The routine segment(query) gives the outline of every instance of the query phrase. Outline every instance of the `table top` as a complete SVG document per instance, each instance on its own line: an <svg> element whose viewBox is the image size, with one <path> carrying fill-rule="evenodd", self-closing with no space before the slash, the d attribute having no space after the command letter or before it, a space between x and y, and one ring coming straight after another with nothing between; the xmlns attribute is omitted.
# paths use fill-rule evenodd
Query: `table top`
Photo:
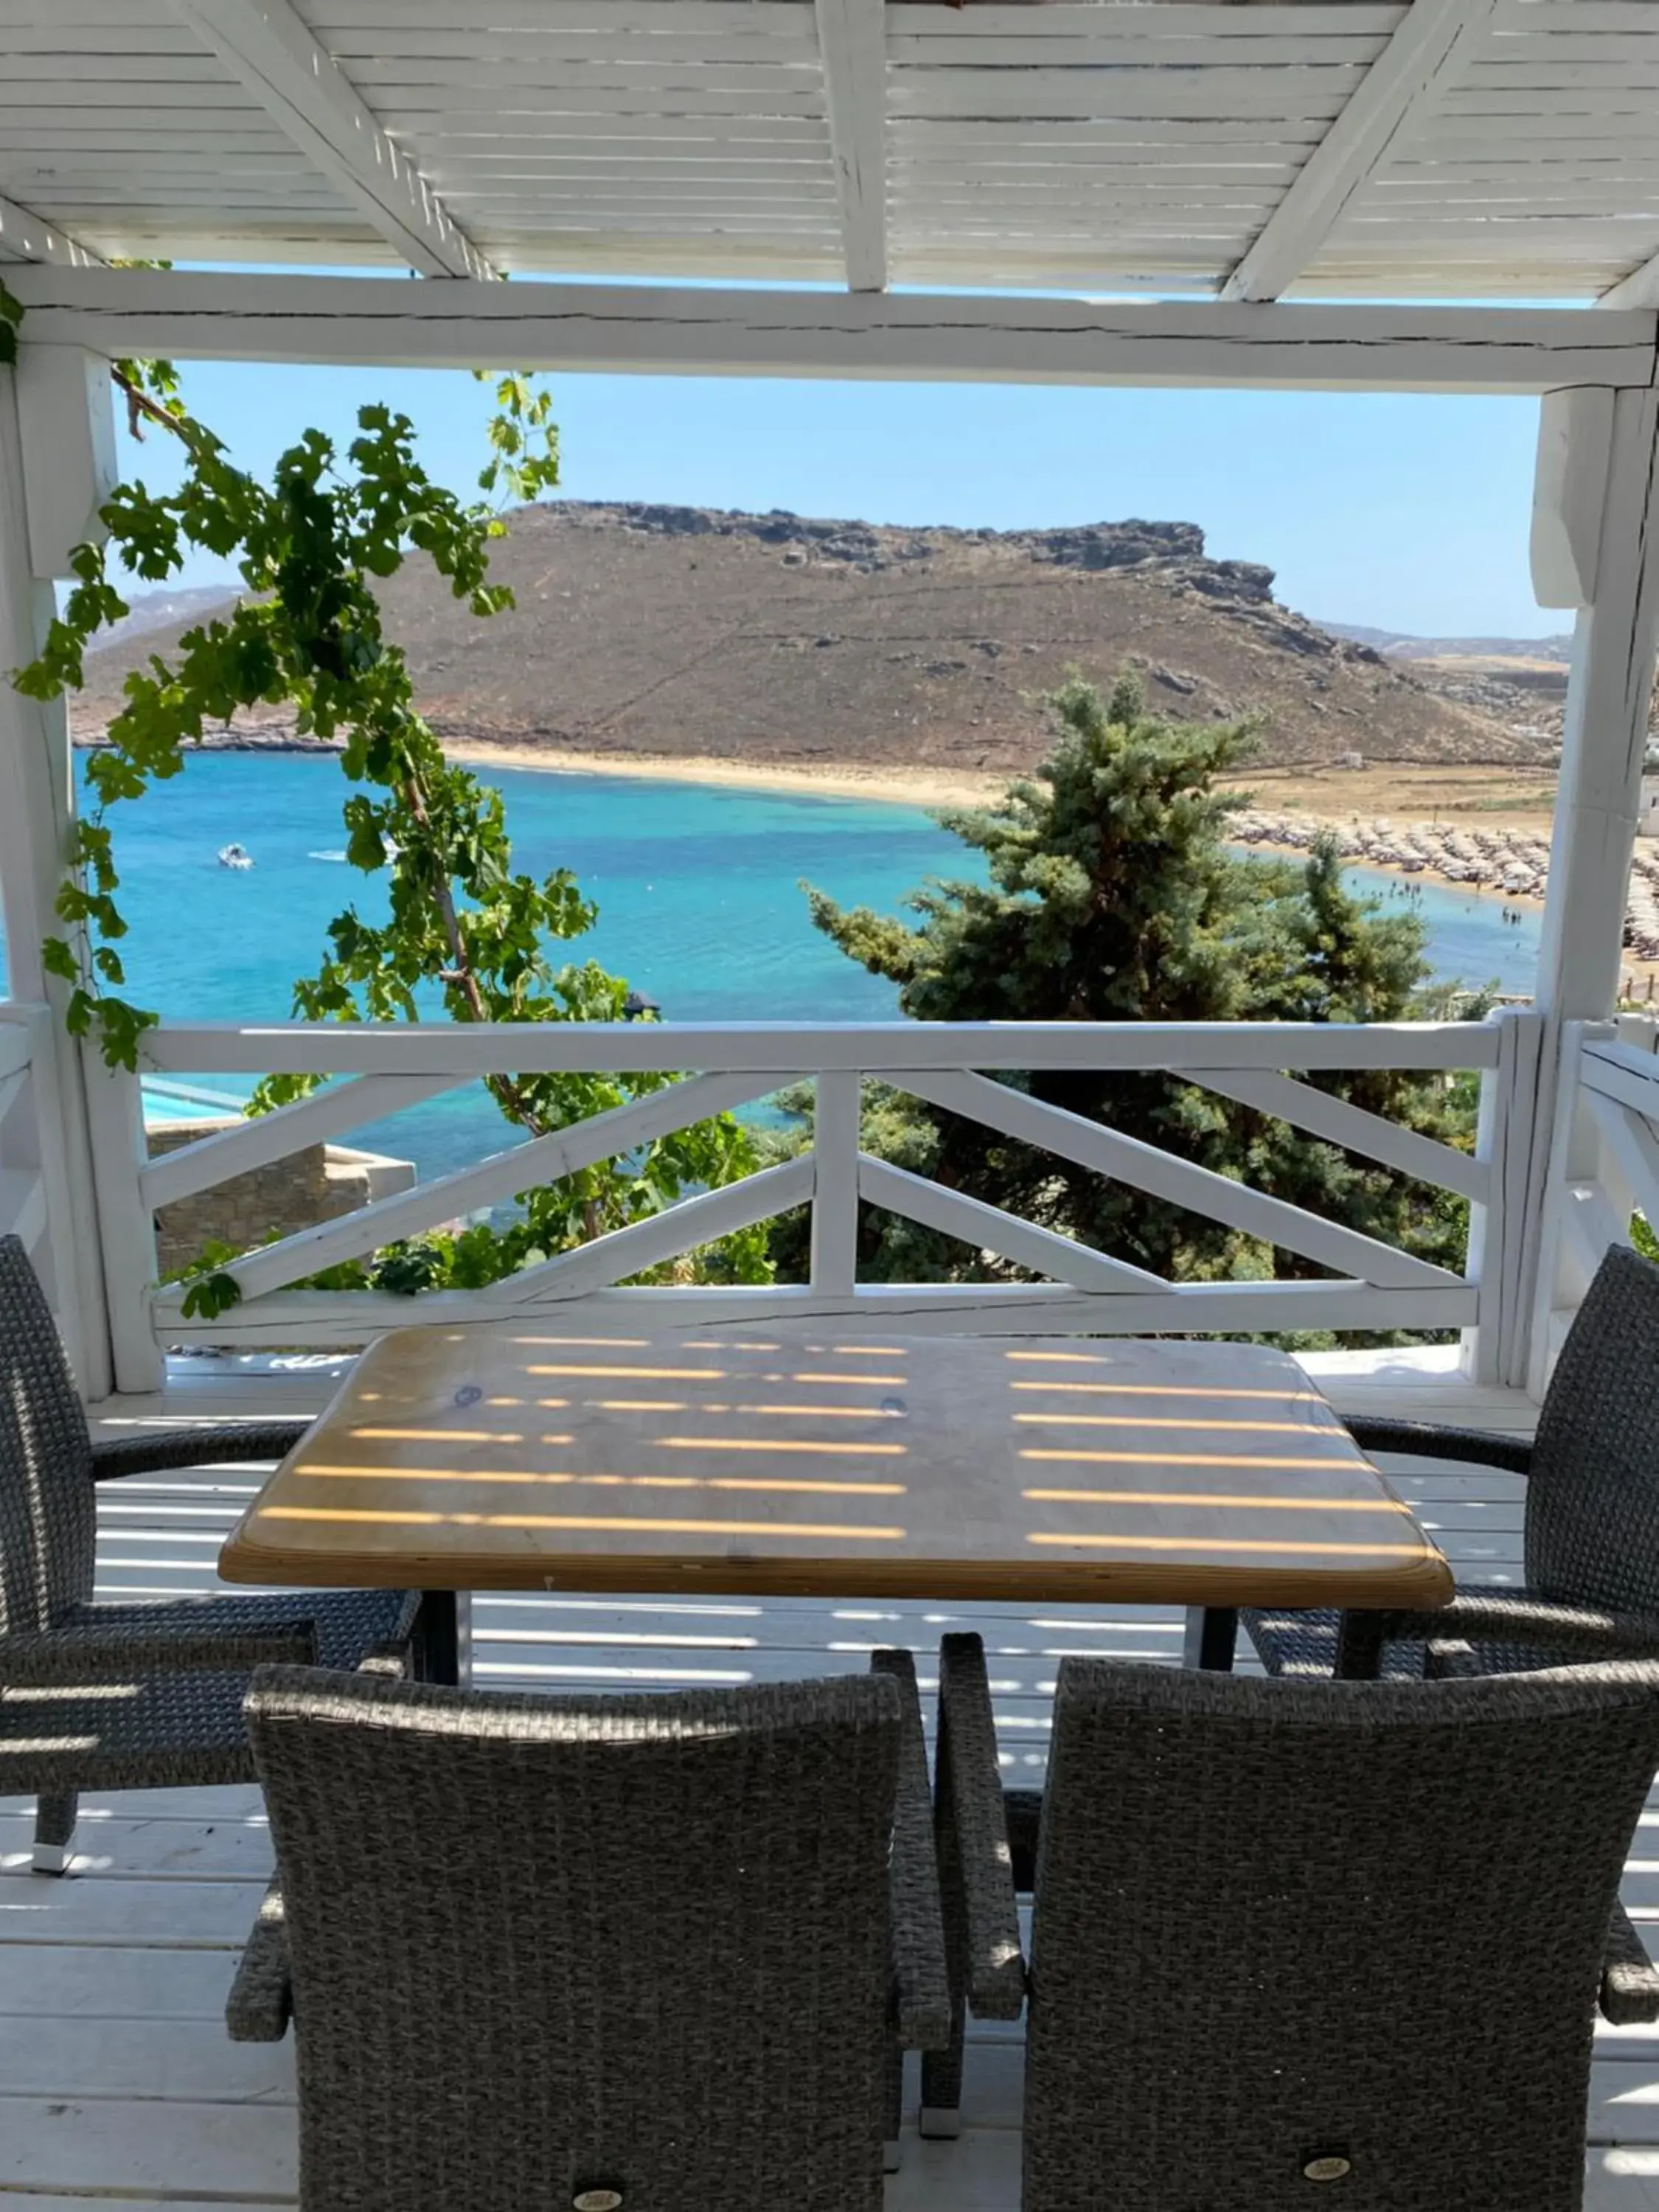
<svg viewBox="0 0 1659 2212"><path fill-rule="evenodd" d="M1216 1604L1435 1606L1453 1590L1448 1566L1298 1365L1269 1347L1238 1344L948 1337L860 1342L818 1325L750 1336L602 1339L495 1323L396 1331L371 1346L321 1419L271 1477L223 1548L220 1571L233 1583L370 1586Z"/></svg>

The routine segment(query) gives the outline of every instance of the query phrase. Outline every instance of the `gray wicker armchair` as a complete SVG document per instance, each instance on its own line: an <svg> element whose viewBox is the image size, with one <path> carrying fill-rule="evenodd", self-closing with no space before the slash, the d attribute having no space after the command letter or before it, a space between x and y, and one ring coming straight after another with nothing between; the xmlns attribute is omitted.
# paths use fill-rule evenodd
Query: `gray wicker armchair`
<svg viewBox="0 0 1659 2212"><path fill-rule="evenodd" d="M1607 1252L1565 1340L1540 1413L1534 1442L1428 1425L1360 1419L1346 1423L1362 1449L1495 1467L1527 1476L1523 1588L1464 1589L1448 1608L1430 1612L1352 1613L1245 1610L1239 1617L1267 1671L1277 1675L1432 1676L1515 1672L1559 1662L1577 1650L1605 1657L1610 1635L1632 1656L1659 1656L1659 1267L1623 1247Z"/></svg>
<svg viewBox="0 0 1659 2212"><path fill-rule="evenodd" d="M1580 2212L1592 2027L1602 1942L1628 1844L1659 1757L1659 1663L1638 1661L1446 1682L1285 1682L1068 1657L1060 1668L1048 1784L1041 1806L1030 1950L1023 1954L979 1639L954 1638L944 1654L943 1705L951 1740L942 1812L953 1841L945 1899L954 1960L979 2013L1012 2019L1027 2004L1024 2212L1191 2212L1200 2205L1289 2212L1323 2181L1354 2212ZM960 2094L950 2059L924 2063L925 2101Z"/></svg>
<svg viewBox="0 0 1659 2212"><path fill-rule="evenodd" d="M282 1667L257 1674L247 1713L276 1844L280 1881L233 1990L228 2021L235 2036L281 2034L291 1998L299 2048L301 2203L335 2212L501 2212L504 2207L602 2203L643 2212L747 2205L773 2212L878 2212L885 2143L896 2137L899 2048L942 2041L949 2010L921 1720L908 1654L879 1654L871 1676L659 1696L493 1695Z"/></svg>
<svg viewBox="0 0 1659 2212"><path fill-rule="evenodd" d="M350 1668L374 1648L409 1638L414 1628L419 1595L395 1591L228 1596L125 1605L93 1602L96 1482L210 1462L280 1457L305 1432L305 1422L243 1424L146 1432L94 1445L49 1310L19 1239L0 1237L0 1789L37 1795L35 1867L60 1873L67 1863L80 1790L232 1784L255 1778L241 1708L252 1668L265 1662L320 1660Z"/></svg>

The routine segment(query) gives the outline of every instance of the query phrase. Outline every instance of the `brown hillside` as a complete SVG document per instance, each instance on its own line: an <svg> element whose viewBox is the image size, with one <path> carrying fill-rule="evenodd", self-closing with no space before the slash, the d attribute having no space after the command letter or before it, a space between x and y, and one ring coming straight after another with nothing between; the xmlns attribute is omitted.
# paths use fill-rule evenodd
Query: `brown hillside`
<svg viewBox="0 0 1659 2212"><path fill-rule="evenodd" d="M520 512L495 554L493 574L515 588L518 611L489 622L475 621L416 561L386 587L390 627L407 644L425 708L445 735L621 755L715 757L781 765L1003 770L1033 765L1045 740L1033 698L1074 667L1105 678L1129 659L1144 665L1154 706L1194 718L1264 714L1263 764L1333 763L1345 754L1418 762L1510 762L1536 757L1536 746L1475 709L1438 697L1363 643L1335 637L1272 599L1272 571L1249 562L1209 561L1194 525L1133 522L1028 533L910 529L670 507L567 502ZM119 676L149 649L165 649L175 630L118 642L90 663L88 708L97 720L118 694Z"/></svg>

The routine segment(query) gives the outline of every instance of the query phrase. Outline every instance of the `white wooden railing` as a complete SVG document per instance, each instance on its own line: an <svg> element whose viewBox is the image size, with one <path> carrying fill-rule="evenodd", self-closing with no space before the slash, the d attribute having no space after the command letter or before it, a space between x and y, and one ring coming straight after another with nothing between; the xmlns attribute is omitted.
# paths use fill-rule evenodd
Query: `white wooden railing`
<svg viewBox="0 0 1659 2212"><path fill-rule="evenodd" d="M1553 1147L1543 1208L1528 1388L1540 1396L1565 1333L1601 1257L1611 1244L1631 1243L1632 1216L1638 1213L1659 1231L1659 1024L1644 1013L1600 1024L1568 1024L1563 1036Z"/></svg>
<svg viewBox="0 0 1659 2212"><path fill-rule="evenodd" d="M1537 1018L1508 1009L1485 1023L1382 1025L1131 1024L618 1025L315 1027L165 1024L145 1037L145 1071L177 1076L317 1071L345 1079L301 1103L150 1161L145 1152L137 1079L101 1074L90 1085L100 1231L119 1388L155 1387L161 1349L183 1340L239 1347L352 1344L380 1328L421 1322L557 1316L616 1328L770 1325L787 1316L834 1316L847 1329L1127 1334L1158 1331L1464 1329L1477 1365L1504 1322L1518 1264L1504 1216L1516 1129L1530 1126ZM686 1071L665 1090L246 1252L231 1266L240 1302L211 1322L184 1319L181 1289L155 1283L156 1208L493 1073ZM480 1291L399 1295L295 1288L306 1278L806 1079L816 1087L815 1143L801 1158L703 1194ZM1459 1273L989 1079L997 1070L1164 1071L1473 1202L1468 1264ZM1321 1279L1176 1284L864 1153L860 1147L860 1084L868 1076L1328 1270ZM1327 1094L1299 1078L1314 1072L1363 1069L1480 1072L1483 1111L1473 1158ZM869 1285L855 1282L855 1231L860 1200L995 1254L1047 1280L997 1285ZM775 1287L618 1288L641 1271L804 1203L812 1207L810 1282Z"/></svg>

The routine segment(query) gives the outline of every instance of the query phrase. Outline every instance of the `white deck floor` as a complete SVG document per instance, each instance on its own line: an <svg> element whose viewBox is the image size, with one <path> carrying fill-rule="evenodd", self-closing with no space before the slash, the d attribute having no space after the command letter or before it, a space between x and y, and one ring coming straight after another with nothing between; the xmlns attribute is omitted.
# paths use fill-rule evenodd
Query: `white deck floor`
<svg viewBox="0 0 1659 2212"><path fill-rule="evenodd" d="M234 2046L222 2027L223 1995L270 1863L257 1790L145 1793L86 1801L71 1878L55 1881L28 1872L26 1801L0 1799L0 2212L64 2212L93 2197L112 2212L161 2206L293 2204L295 2196L293 2046ZM1040 1774L1055 1663L1068 1650L1176 1658L1181 1618L1146 1610L1060 1608L1042 1614L844 1603L570 1600L482 1598L475 1607L475 1674L482 1684L635 1687L737 1682L862 1668L872 1644L907 1643L924 1662L943 1631L968 1619L987 1637L1005 1756L1011 1771ZM212 1587L217 1544L259 1478L254 1468L130 1480L100 1495L100 1595L161 1597ZM907 2142L904 2169L888 2186L891 2212L1014 2212L1018 2202L1018 2032L978 2029L965 2105L974 2123L954 2145ZM1588 2204L1594 2212L1659 2212L1659 2030L1602 2030L1598 2043L1589 2128ZM1519 1395L1468 1385L1437 1353L1313 1362L1340 1407L1526 1431L1534 1410ZM1486 1471L1417 1471L1398 1461L1390 1470L1466 1579L1516 1579L1522 1484ZM325 1375L234 1376L229 1362L182 1377L167 1401L124 1405L119 1422L309 1412L326 1391ZM1625 1896L1635 1917L1659 1930L1659 1790L1631 1858Z"/></svg>

